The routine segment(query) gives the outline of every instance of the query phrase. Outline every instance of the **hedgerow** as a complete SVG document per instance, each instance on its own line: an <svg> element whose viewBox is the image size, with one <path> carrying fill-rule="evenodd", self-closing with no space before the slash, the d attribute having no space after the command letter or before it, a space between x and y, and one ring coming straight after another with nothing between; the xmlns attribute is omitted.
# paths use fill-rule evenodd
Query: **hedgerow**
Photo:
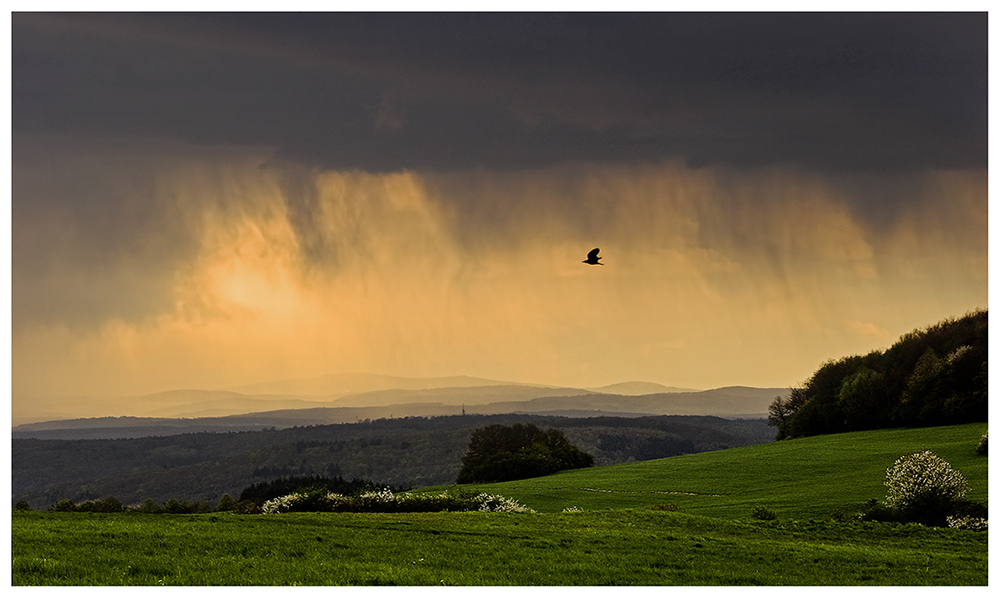
<svg viewBox="0 0 1000 598"><path fill-rule="evenodd" d="M261 509L264 514L273 514L291 512L390 512L395 513L412 512L471 511L498 512L535 512L514 500L503 496L481 493L471 496L460 494L451 494L446 491L437 494L423 493L403 493L395 494L388 489L364 491L350 496L315 489L297 492L266 501Z"/></svg>

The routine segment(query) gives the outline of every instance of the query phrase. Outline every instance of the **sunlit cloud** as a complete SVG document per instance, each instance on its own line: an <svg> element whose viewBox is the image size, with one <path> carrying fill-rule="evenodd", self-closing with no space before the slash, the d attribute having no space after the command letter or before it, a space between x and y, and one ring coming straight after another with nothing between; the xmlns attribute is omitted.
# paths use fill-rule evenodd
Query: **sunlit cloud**
<svg viewBox="0 0 1000 598"><path fill-rule="evenodd" d="M398 172L324 171L273 161L266 152L220 150L190 160L150 154L139 179L110 155L87 163L93 174L119 190L123 206L131 194L143 193L156 209L128 216L138 234L74 219L71 240L45 245L36 239L67 221L58 201L59 186L18 185L24 171L13 171L20 204L36 203L34 212L15 212L13 382L16 409L28 410L44 397L82 395L126 396L183 387L220 388L273 379L356 370L420 376L461 374L582 387L638 378L697 389L727 385L789 386L803 381L823 360L849 352L867 352L916 327L986 305L986 176L981 171L920 174L924 197L915 197L891 222L874 224L857 214L859 199L812 175L777 169L744 171L689 167L677 162L630 166L581 163L516 172ZM600 247L605 267L580 264L591 247ZM41 303L32 300L51 291L56 280L58 293ZM17 247L31 247L30 259L19 254ZM86 240L103 230L101 244Z"/></svg>

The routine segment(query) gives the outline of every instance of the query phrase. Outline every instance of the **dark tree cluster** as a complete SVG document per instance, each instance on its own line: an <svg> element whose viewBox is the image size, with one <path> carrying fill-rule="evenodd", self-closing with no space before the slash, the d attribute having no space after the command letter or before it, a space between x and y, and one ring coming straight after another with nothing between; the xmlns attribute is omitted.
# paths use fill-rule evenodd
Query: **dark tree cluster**
<svg viewBox="0 0 1000 598"><path fill-rule="evenodd" d="M187 514L212 512L214 508L206 501L189 502L175 499L169 499L162 504L152 499L147 499L140 503L132 505L125 505L115 497L111 496L100 499L92 499L77 503L69 499L63 499L49 507L49 511L66 512L80 512L113 513L130 512L152 514ZM228 494L223 496L214 511L236 510L235 502ZM14 505L14 510L31 510L30 504L23 500Z"/></svg>
<svg viewBox="0 0 1000 598"><path fill-rule="evenodd" d="M987 420L987 377L988 311L976 310L959 319L948 319L927 328L917 330L902 336L890 349L828 361L822 365L802 387L792 389L788 397L777 397L769 407L769 423L777 427L777 439L871 429L956 424Z"/></svg>
<svg viewBox="0 0 1000 598"><path fill-rule="evenodd" d="M542 476L568 469L575 469L592 466L594 462L593 456L580 450L569 441L561 431L551 428L545 432L533 424L514 424L510 426L496 424L477 429L473 432L456 481L458 483L497 482Z"/></svg>

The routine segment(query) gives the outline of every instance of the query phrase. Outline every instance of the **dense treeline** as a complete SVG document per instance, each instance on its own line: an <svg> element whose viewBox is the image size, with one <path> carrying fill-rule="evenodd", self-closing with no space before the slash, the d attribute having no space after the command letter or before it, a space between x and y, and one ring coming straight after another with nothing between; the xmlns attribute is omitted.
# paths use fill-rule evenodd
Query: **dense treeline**
<svg viewBox="0 0 1000 598"><path fill-rule="evenodd" d="M947 319L935 325L906 334L886 351L876 350L862 356L856 355L829 361L822 365L802 387L792 389L788 397L777 397L769 408L769 423L777 427L777 439L890 427L913 427L987 421L987 377L988 311L976 310L959 319Z"/></svg>

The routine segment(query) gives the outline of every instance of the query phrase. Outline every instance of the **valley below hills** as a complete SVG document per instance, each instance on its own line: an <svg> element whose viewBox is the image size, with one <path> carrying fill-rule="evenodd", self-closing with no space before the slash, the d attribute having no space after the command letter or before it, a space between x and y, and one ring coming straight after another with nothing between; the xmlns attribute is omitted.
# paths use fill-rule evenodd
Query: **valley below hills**
<svg viewBox="0 0 1000 598"><path fill-rule="evenodd" d="M764 419L728 419L710 416L568 417L527 414L501 414L381 419L345 424L315 425L253 431L217 433L210 432L109 439L59 439L15 438L12 442L12 500L25 500L34 508L45 509L64 499L75 502L112 496L129 505L149 499L217 502L225 492L237 499L249 485L289 476L325 476L367 480L379 485L412 488L454 483L474 430L489 425L531 424L561 430L572 443L595 457L595 465L608 465L771 442L775 431Z"/></svg>
<svg viewBox="0 0 1000 598"><path fill-rule="evenodd" d="M773 441L774 431L766 422L768 404L788 389L735 387L700 390L673 388L649 382L628 382L588 389L523 384L458 376L446 378L400 378L361 373L300 380L290 380L219 390L176 390L126 399L116 416L67 418L23 423L12 428L12 496L43 509L64 498L77 502L111 495L129 504L145 500L217 501L224 492L236 497L248 485L281 477L311 475L359 478L396 487L416 487L454 482L473 430L484 425L526 423L558 428L601 466Z"/></svg>
<svg viewBox="0 0 1000 598"><path fill-rule="evenodd" d="M416 487L454 482L473 430L486 425L522 423L558 428L601 466L773 441L774 431L766 422L767 406L786 389L735 387L696 391L640 381L588 389L522 384L465 377L415 379L353 374L312 379L283 381L222 390L178 390L128 399L123 415L58 419L25 423L12 428L12 496L43 509L64 498L77 502L111 495L129 504L145 500L217 501L224 492L236 497L247 485L286 476L320 475L363 479L396 487Z"/></svg>

